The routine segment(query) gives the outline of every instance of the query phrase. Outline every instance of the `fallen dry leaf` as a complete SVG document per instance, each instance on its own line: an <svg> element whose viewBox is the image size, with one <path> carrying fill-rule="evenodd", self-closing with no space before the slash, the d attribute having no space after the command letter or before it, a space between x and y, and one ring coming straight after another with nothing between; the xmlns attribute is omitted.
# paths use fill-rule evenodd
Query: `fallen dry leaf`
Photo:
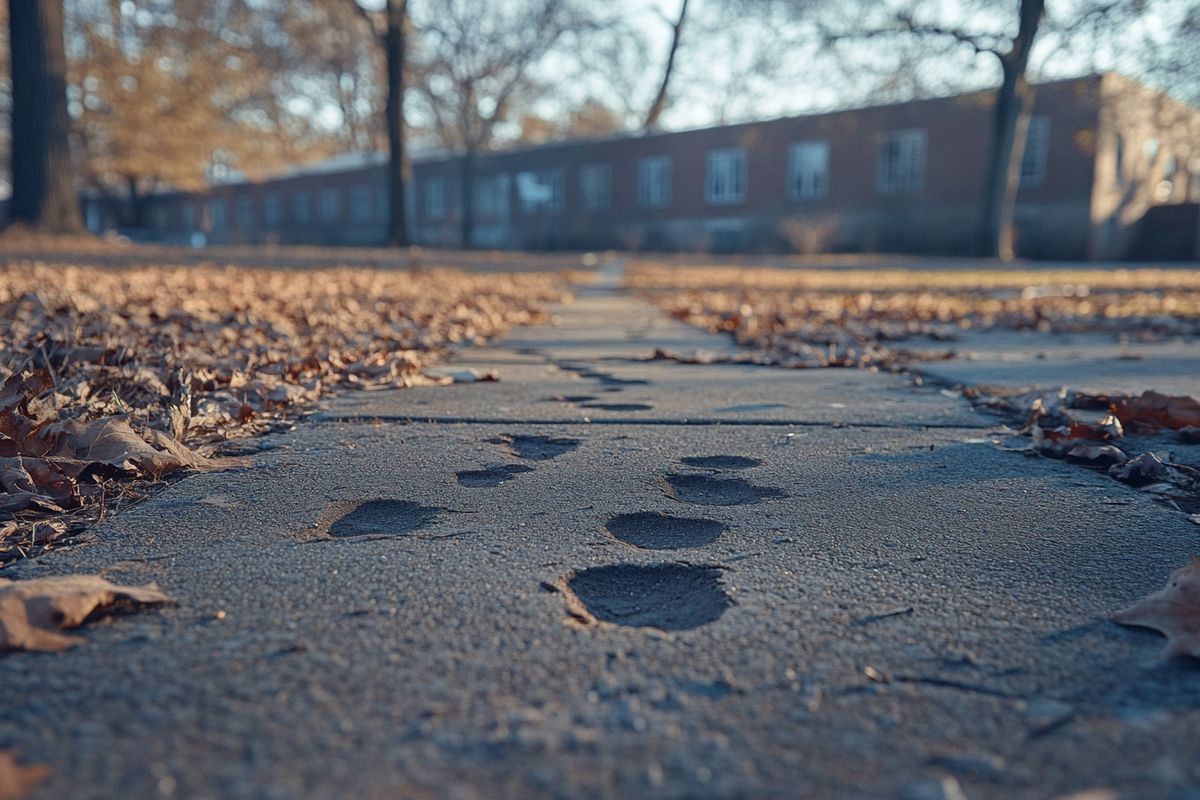
<svg viewBox="0 0 1200 800"><path fill-rule="evenodd" d="M77 627L95 611L107 609L120 602L143 604L167 602L171 599L153 584L142 586L120 586L94 575L70 575L50 578L15 581L0 578L0 652L10 650L56 651L81 643L81 638L61 634L60 630Z"/></svg>
<svg viewBox="0 0 1200 800"><path fill-rule="evenodd" d="M498 268L518 269L540 257L498 259L490 275L435 268L395 269L420 259L395 252L294 249L264 259L261 249L192 252L165 248L110 248L44 241L32 249L0 236L0 521L18 523L0 538L0 564L45 549L148 492L151 484L178 472L221 469L234 463L212 457L227 441L287 427L302 410L332 392L447 383L460 377L427 378L422 372L455 346L483 343L512 327L546 320L545 303L567 299L567 280L555 272L504 274ZM33 525L52 516L67 523L68 536L35 536ZM217 266L210 262L218 252L253 266ZM365 263L378 268L323 267L321 263ZM471 255L473 267L486 268L489 254ZM489 380L488 373L471 373L470 380Z"/></svg>
<svg viewBox="0 0 1200 800"><path fill-rule="evenodd" d="M985 331L995 329L1120 333L1138 341L1200 334L1200 270L1139 269L1120 272L1087 269L1043 270L1003 270L853 269L814 269L812 260L795 268L755 268L745 264L716 266L678 261L672 265L647 259L631 259L624 283L674 316L713 332L730 333L739 344L757 349L774 363L790 366L888 366L953 356L952 343L965 330Z"/></svg>
<svg viewBox="0 0 1200 800"><path fill-rule="evenodd" d="M1147 391L1137 398L1114 398L1112 405L1112 413L1127 427L1135 425L1153 429L1185 429L1200 426L1200 402L1190 396L1173 396L1163 395L1153 391Z"/></svg>
<svg viewBox="0 0 1200 800"><path fill-rule="evenodd" d="M1114 615L1114 620L1123 625L1150 628L1163 634L1169 639L1164 652L1165 656L1186 655L1200 659L1200 558L1193 557L1189 564L1171 573L1166 587L1148 596L1133 606Z"/></svg>
<svg viewBox="0 0 1200 800"><path fill-rule="evenodd" d="M0 751L0 800L21 800L46 779L51 771L49 767L41 764L25 765L19 763L10 751Z"/></svg>

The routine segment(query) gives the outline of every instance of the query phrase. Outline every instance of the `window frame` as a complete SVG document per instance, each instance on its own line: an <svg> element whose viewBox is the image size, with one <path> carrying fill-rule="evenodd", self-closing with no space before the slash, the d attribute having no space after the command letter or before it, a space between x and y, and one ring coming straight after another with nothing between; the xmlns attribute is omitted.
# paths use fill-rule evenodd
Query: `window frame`
<svg viewBox="0 0 1200 800"><path fill-rule="evenodd" d="M925 128L907 128L884 132L877 143L877 190L879 194L888 195L919 193L925 187L928 158L928 134ZM891 163L893 154L903 157L901 165L894 167ZM893 153L891 148L894 143L899 148Z"/></svg>
<svg viewBox="0 0 1200 800"><path fill-rule="evenodd" d="M810 201L825 199L828 195L829 189L830 157L830 146L828 140L803 140L790 143L788 154L788 166L786 176L786 193L789 200ZM811 174L820 176L819 181L812 181L812 185L806 189L800 186L801 169L808 160L801 157L804 152L821 154L815 162L820 164L820 170Z"/></svg>
<svg viewBox="0 0 1200 800"><path fill-rule="evenodd" d="M1019 173L1020 188L1030 188L1040 186L1044 182L1048 158L1051 122L1047 114L1031 115L1028 122ZM1036 149L1031 151L1031 146L1036 144ZM1031 156L1031 152L1036 152L1036 156ZM1026 170L1031 164L1033 169Z"/></svg>
<svg viewBox="0 0 1200 800"><path fill-rule="evenodd" d="M636 195L638 207L646 209L666 209L671 206L672 196L673 165L671 155L654 155L640 158L637 163Z"/></svg>
<svg viewBox="0 0 1200 800"><path fill-rule="evenodd" d="M746 200L748 184L748 156L744 147L728 147L711 150L707 153L705 177L705 202L711 206L728 206L742 204ZM719 183L726 183L727 187L718 186Z"/></svg>
<svg viewBox="0 0 1200 800"><path fill-rule="evenodd" d="M609 211L612 207L612 165L607 162L591 162L581 165L579 173L581 205L584 211L592 212Z"/></svg>

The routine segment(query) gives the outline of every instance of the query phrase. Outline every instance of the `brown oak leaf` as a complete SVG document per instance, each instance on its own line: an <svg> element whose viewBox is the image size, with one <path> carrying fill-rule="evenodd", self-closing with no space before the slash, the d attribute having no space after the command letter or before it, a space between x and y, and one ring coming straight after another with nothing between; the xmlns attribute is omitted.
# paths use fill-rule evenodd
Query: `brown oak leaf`
<svg viewBox="0 0 1200 800"><path fill-rule="evenodd" d="M10 751L0 751L0 800L21 800L48 777L50 770L48 766L39 764L31 765L24 765L19 763Z"/></svg>
<svg viewBox="0 0 1200 800"><path fill-rule="evenodd" d="M1165 656L1187 655L1200 659L1200 558L1193 557L1189 564L1172 572L1166 587L1146 597L1131 607L1114 615L1114 621L1124 625L1150 628L1167 636L1168 642L1164 652Z"/></svg>
<svg viewBox="0 0 1200 800"><path fill-rule="evenodd" d="M1180 429L1193 426L1200 426L1200 402L1190 396L1170 396L1151 391L1147 391L1135 398L1113 398L1112 414L1127 427L1132 424L1138 424L1144 427L1155 428Z"/></svg>
<svg viewBox="0 0 1200 800"><path fill-rule="evenodd" d="M69 575L57 577L17 581L0 579L0 651L13 650L57 651L79 644L82 639L64 634L59 631L80 626L94 611L106 609L121 601L144 604L169 602L170 598L153 584L141 586L120 586L94 575Z"/></svg>

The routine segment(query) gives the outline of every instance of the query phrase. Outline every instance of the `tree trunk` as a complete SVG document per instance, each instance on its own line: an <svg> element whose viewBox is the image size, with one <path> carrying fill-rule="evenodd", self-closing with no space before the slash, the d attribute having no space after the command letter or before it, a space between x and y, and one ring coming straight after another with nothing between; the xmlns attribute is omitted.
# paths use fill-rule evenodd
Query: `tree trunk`
<svg viewBox="0 0 1200 800"><path fill-rule="evenodd" d="M1010 50L1000 57L1003 74L1002 84L997 93L989 158L985 186L981 238L981 255L1010 261L1014 256L1013 214L1020 180L1020 168L1031 106L1032 93L1027 78L1029 56L1045 10L1045 0L1021 0L1019 12L1019 30Z"/></svg>
<svg viewBox="0 0 1200 800"><path fill-rule="evenodd" d="M405 180L407 169L405 146L405 122L404 105L406 45L407 0L387 0L386 8L387 24L385 39L387 70L387 95L386 108L389 155L387 171L388 192L390 205L387 226L387 244L394 246L409 246L405 194Z"/></svg>
<svg viewBox="0 0 1200 800"><path fill-rule="evenodd" d="M10 220L50 233L73 233L83 231L83 226L72 174L70 143L70 122L66 105L67 67L64 44L64 17L62 0L9 0L9 15L11 62L11 162L12 196L10 202Z"/></svg>
<svg viewBox="0 0 1200 800"><path fill-rule="evenodd" d="M461 217L460 246L464 249L472 249L472 234L474 226L474 179L476 154L472 148L468 147L461 158L460 187L460 201Z"/></svg>
<svg viewBox="0 0 1200 800"><path fill-rule="evenodd" d="M642 131L651 131L657 128L659 120L668 103L668 93L687 12L688 0L682 0L679 16L673 26L672 37L667 59L659 89L647 113L642 126Z"/></svg>

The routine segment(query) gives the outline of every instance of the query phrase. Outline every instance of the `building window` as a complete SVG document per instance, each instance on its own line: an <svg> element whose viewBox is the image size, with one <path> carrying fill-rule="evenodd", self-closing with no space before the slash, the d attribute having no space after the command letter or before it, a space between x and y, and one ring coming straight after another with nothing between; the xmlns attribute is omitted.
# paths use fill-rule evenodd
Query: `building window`
<svg viewBox="0 0 1200 800"><path fill-rule="evenodd" d="M248 229L252 227L254 223L253 206L253 199L249 196L242 196L237 199L236 210L236 219L238 227L242 229Z"/></svg>
<svg viewBox="0 0 1200 800"><path fill-rule="evenodd" d="M878 192L886 194L918 191L923 187L924 181L927 141L926 133L922 128L890 132L880 142L878 152Z"/></svg>
<svg viewBox="0 0 1200 800"><path fill-rule="evenodd" d="M822 141L792 143L789 153L787 191L790 199L819 199L825 197L828 191L829 143Z"/></svg>
<svg viewBox="0 0 1200 800"><path fill-rule="evenodd" d="M1020 170L1020 185L1030 187L1040 185L1044 179L1048 151L1049 135L1049 119L1044 115L1035 115L1029 119L1025 143Z"/></svg>
<svg viewBox="0 0 1200 800"><path fill-rule="evenodd" d="M353 221L359 223L366 223L370 222L371 216L371 207L370 190L368 186L360 185L353 188L350 195L350 210Z"/></svg>
<svg viewBox="0 0 1200 800"><path fill-rule="evenodd" d="M640 159L638 163L637 184L637 197L638 205L644 208L667 208L671 201L671 178L672 168L670 156L657 156Z"/></svg>
<svg viewBox="0 0 1200 800"><path fill-rule="evenodd" d="M330 223L339 221L341 210L341 194L338 188L332 187L328 187L320 190L318 201L318 212L322 222Z"/></svg>
<svg viewBox="0 0 1200 800"><path fill-rule="evenodd" d="M293 211L294 221L299 225L305 225L309 223L310 219L310 193L307 191L301 191L293 197Z"/></svg>
<svg viewBox="0 0 1200 800"><path fill-rule="evenodd" d="M728 205L744 202L746 187L746 158L745 151L739 148L710 151L707 158L706 185L706 201L712 205Z"/></svg>
<svg viewBox="0 0 1200 800"><path fill-rule="evenodd" d="M517 185L518 195L521 201L522 210L525 214L544 213L558 213L564 210L564 173L560 167L536 172L522 172L517 175Z"/></svg>
<svg viewBox="0 0 1200 800"><path fill-rule="evenodd" d="M227 214L227 202L223 198L210 201L208 209L213 231L224 231L227 227L228 223Z"/></svg>
<svg viewBox="0 0 1200 800"><path fill-rule="evenodd" d="M271 229L276 229L280 226L282 218L282 206L279 192L271 192L264 196L263 212L265 225Z"/></svg>
<svg viewBox="0 0 1200 800"><path fill-rule="evenodd" d="M582 204L586 211L597 211L608 210L611 206L611 167L607 164L595 163L583 165L580 170L580 184Z"/></svg>
<svg viewBox="0 0 1200 800"><path fill-rule="evenodd" d="M506 174L501 174L484 177L477 179L475 187L476 210L479 218L492 221L504 220L508 217L510 185L510 177Z"/></svg>
<svg viewBox="0 0 1200 800"><path fill-rule="evenodd" d="M191 232L195 230L195 208L190 204L185 204L181 209L181 223L182 227L185 232Z"/></svg>
<svg viewBox="0 0 1200 800"><path fill-rule="evenodd" d="M447 182L445 177L431 177L425 181L425 206L427 218L432 221L440 221L446 218L448 209L447 198Z"/></svg>

